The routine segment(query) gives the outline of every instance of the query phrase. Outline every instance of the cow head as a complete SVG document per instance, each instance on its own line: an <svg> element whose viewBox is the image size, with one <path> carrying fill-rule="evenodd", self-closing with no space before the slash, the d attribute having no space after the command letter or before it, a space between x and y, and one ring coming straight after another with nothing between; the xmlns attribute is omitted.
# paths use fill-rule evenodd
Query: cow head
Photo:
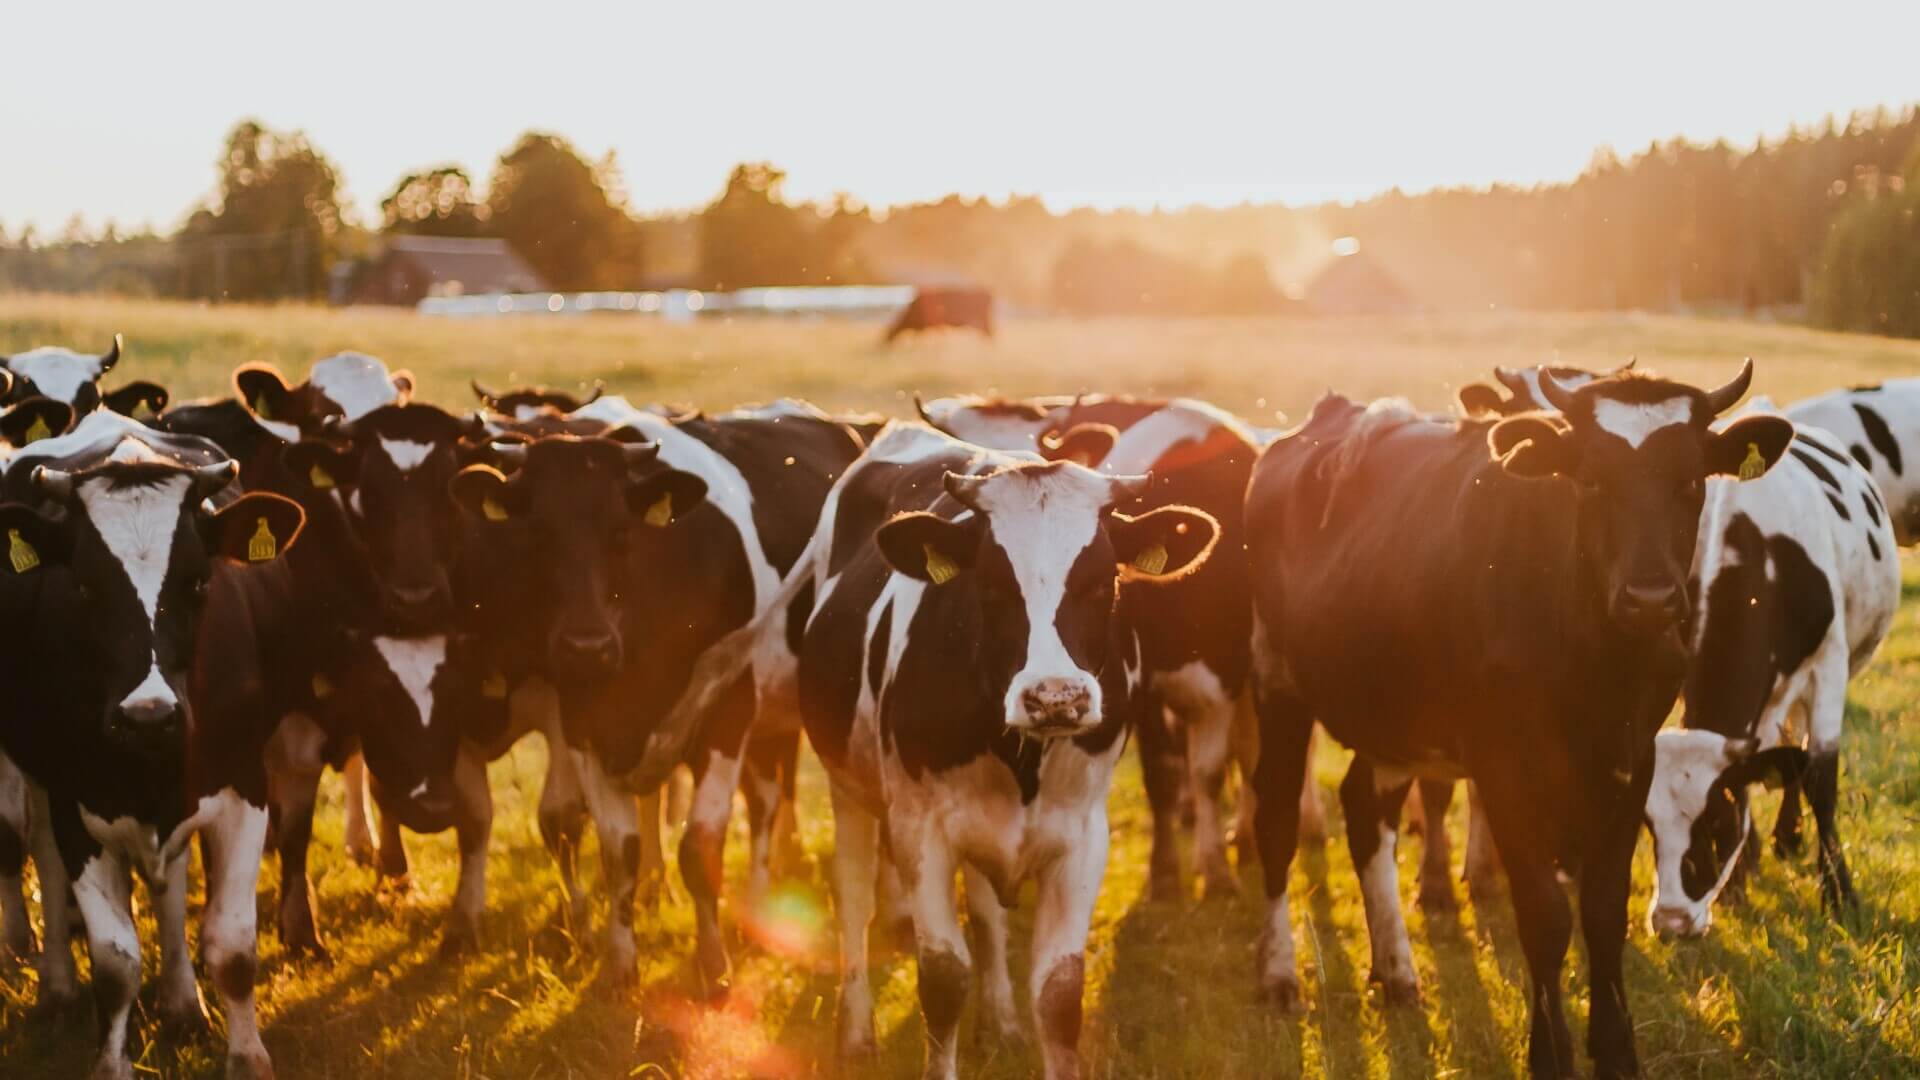
<svg viewBox="0 0 1920 1080"><path fill-rule="evenodd" d="M511 420L524 421L540 416L554 414L567 415L597 400L605 393L604 383L596 381L590 394L583 399L571 393L540 386L517 387L504 392L489 390L473 379L470 385L476 396L487 409Z"/></svg>
<svg viewBox="0 0 1920 1080"><path fill-rule="evenodd" d="M122 345L121 335L116 334L108 352L99 355L83 354L61 347L41 347L4 358L4 366L13 376L5 399L16 403L40 395L69 405L76 416L92 412L100 403L99 379L118 362Z"/></svg>
<svg viewBox="0 0 1920 1080"><path fill-rule="evenodd" d="M917 413L928 425L964 441L997 449L1040 451L1042 437L1064 419L1073 398L995 399L970 396L941 398L923 402L916 394L914 401Z"/></svg>
<svg viewBox="0 0 1920 1080"><path fill-rule="evenodd" d="M45 438L54 437L71 429L75 418L73 407L67 403L43 396L34 396L17 402L0 415L0 434L13 447L24 447Z"/></svg>
<svg viewBox="0 0 1920 1080"><path fill-rule="evenodd" d="M103 394L100 405L112 411L144 423L152 422L166 409L171 396L166 388L154 382L143 380L137 380L119 386Z"/></svg>
<svg viewBox="0 0 1920 1080"><path fill-rule="evenodd" d="M1756 479L1784 454L1794 432L1790 422L1776 416L1747 416L1716 432L1708 426L1718 414L1732 407L1746 393L1753 370L1749 360L1734 381L1712 390L1635 374L1597 379L1577 388L1566 388L1550 374L1541 377L1542 393L1560 416L1529 415L1505 419L1489 430L1490 447L1508 473L1528 477L1554 477L1578 491L1574 526L1583 566L1592 570L1594 587L1614 625L1625 635L1657 641L1667 653L1682 654L1681 626L1689 610L1686 589L1707 477L1720 474Z"/></svg>
<svg viewBox="0 0 1920 1080"><path fill-rule="evenodd" d="M1805 749L1783 746L1758 750L1753 739L1727 737L1702 729L1667 729L1656 736L1654 776L1645 807L1645 820L1653 838L1656 865L1655 892L1649 911L1649 927L1660 936L1700 937L1711 927L1711 907L1734 873L1752 829L1746 791L1753 783L1773 779L1784 782L1798 779L1809 761Z"/></svg>
<svg viewBox="0 0 1920 1080"><path fill-rule="evenodd" d="M970 512L952 520L930 512L903 513L880 528L875 539L891 568L937 589L958 591L979 617L977 666L992 692L1003 697L1006 727L1033 736L1075 735L1099 726L1104 718L1100 675L1109 663L1117 587L1123 576L1157 582L1182 576L1205 561L1219 530L1214 518L1198 510L1170 505L1132 518L1114 510L1146 491L1148 477L1107 477L1067 462L1013 465L985 475L947 474L946 491Z"/></svg>
<svg viewBox="0 0 1920 1080"><path fill-rule="evenodd" d="M411 374L405 371L390 373L382 361L366 355L347 351L315 362L307 381L293 387L273 365L261 363L244 364L233 372L234 395L261 427L289 442L298 441L303 434L319 433L330 417L352 421L379 407L409 401L414 386Z"/></svg>
<svg viewBox="0 0 1920 1080"><path fill-rule="evenodd" d="M454 607L451 575L460 533L457 510L447 497L450 484L483 430L476 420L458 418L432 405L390 404L373 409L354 421L335 420L325 424L326 437L304 439L285 448L281 454L293 481L308 500L338 499L353 533L365 550L367 562L384 614L398 627L422 632L444 624Z"/></svg>
<svg viewBox="0 0 1920 1080"><path fill-rule="evenodd" d="M11 571L25 575L63 566L73 587L79 640L74 661L87 669L83 677L103 695L103 735L128 748L159 749L172 744L190 720L185 690L194 652L195 629L216 557L257 564L275 559L293 544L305 520L298 505L284 498L264 493L247 494L217 511L208 509L208 499L228 486L238 472L232 461L189 468L160 458L136 442L127 441L106 462L72 472L43 467L34 468L31 483L53 513L19 504L0 505L0 529L5 531Z"/></svg>
<svg viewBox="0 0 1920 1080"><path fill-rule="evenodd" d="M637 567L672 573L668 560L652 556L706 496L706 484L696 476L659 465L657 443L559 435L523 444L496 444L492 451L511 477L490 465L469 466L454 479L453 492L500 563L502 547L512 553L503 560L538 596L547 615L546 650L551 671L565 681L594 681L608 677L625 665L623 599L643 587Z"/></svg>

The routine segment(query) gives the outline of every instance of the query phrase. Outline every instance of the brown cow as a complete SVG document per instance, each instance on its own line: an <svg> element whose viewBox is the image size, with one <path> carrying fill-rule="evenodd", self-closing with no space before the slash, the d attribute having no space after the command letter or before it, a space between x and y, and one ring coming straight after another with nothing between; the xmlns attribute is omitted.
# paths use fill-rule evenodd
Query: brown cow
<svg viewBox="0 0 1920 1080"><path fill-rule="evenodd" d="M919 289L914 299L891 324L883 341L889 344L902 333L944 327L973 327L989 338L993 336L993 296L988 290L972 287L935 287Z"/></svg>

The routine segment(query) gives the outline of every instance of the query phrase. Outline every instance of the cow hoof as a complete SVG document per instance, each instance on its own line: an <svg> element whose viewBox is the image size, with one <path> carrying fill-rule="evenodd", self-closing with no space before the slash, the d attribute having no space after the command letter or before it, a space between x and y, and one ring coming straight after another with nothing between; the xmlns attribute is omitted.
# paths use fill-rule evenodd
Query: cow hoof
<svg viewBox="0 0 1920 1080"><path fill-rule="evenodd" d="M250 1053L236 1053L229 1055L227 1060L226 1073L227 1080L274 1080L274 1070L270 1059L263 1049Z"/></svg>
<svg viewBox="0 0 1920 1080"><path fill-rule="evenodd" d="M1371 982L1380 987L1382 1005L1390 1007L1419 1005L1421 997L1418 981L1413 978L1382 978L1376 974L1369 977Z"/></svg>
<svg viewBox="0 0 1920 1080"><path fill-rule="evenodd" d="M98 1058L89 1074L89 1080L133 1080L133 1071L131 1061L123 1056Z"/></svg>
<svg viewBox="0 0 1920 1080"><path fill-rule="evenodd" d="M464 921L452 920L447 925L443 932L439 948L439 956L450 959L461 957L477 951L479 935L476 927Z"/></svg>
<svg viewBox="0 0 1920 1080"><path fill-rule="evenodd" d="M1297 976L1288 975L1270 978L1262 984L1262 995L1268 1004L1283 1015L1292 1015L1304 1012L1304 996Z"/></svg>
<svg viewBox="0 0 1920 1080"><path fill-rule="evenodd" d="M874 1062L878 1058L877 1043L870 1033L863 1038L857 1039L843 1039L838 1046L838 1057L844 1072L845 1067L859 1068Z"/></svg>
<svg viewBox="0 0 1920 1080"><path fill-rule="evenodd" d="M344 844L346 856L354 863L364 867L375 867L377 860L377 852L370 842L358 842L350 839Z"/></svg>

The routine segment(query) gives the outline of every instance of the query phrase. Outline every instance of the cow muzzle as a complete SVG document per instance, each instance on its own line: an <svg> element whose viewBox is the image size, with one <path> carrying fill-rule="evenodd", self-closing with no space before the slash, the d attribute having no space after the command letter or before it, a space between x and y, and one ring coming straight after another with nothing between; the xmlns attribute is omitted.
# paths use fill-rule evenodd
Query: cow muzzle
<svg viewBox="0 0 1920 1080"><path fill-rule="evenodd" d="M424 629L436 627L452 614L451 592L443 581L430 583L390 584L383 590L387 613L407 628Z"/></svg>
<svg viewBox="0 0 1920 1080"><path fill-rule="evenodd" d="M1098 726L1101 718L1096 687L1085 677L1055 676L1031 680L1010 696L1007 725L1009 729L1024 735L1039 737L1075 736Z"/></svg>
<svg viewBox="0 0 1920 1080"><path fill-rule="evenodd" d="M180 736L183 726L183 711L176 702L156 698L122 703L110 711L107 724L109 736L123 745L137 749L150 748Z"/></svg>
<svg viewBox="0 0 1920 1080"><path fill-rule="evenodd" d="M1685 590L1676 583L1668 580L1650 580L1624 584L1615 591L1611 605L1611 615L1615 622L1628 632L1659 637L1677 629L1685 619L1688 609Z"/></svg>
<svg viewBox="0 0 1920 1080"><path fill-rule="evenodd" d="M564 676L579 678L600 678L610 675L623 665L623 649L619 634L611 629L602 628L590 630L569 630L556 632L551 642L551 652L555 668Z"/></svg>
<svg viewBox="0 0 1920 1080"><path fill-rule="evenodd" d="M1686 907L1666 906L1657 906L1648 913L1649 928L1661 939L1697 939L1705 936L1711 926L1711 909L1704 906L1697 911Z"/></svg>

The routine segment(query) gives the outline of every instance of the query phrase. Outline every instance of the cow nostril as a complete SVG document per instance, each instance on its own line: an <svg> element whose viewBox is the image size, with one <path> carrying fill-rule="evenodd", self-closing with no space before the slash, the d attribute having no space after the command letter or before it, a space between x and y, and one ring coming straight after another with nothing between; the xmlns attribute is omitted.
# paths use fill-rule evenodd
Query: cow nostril
<svg viewBox="0 0 1920 1080"><path fill-rule="evenodd" d="M440 591L437 587L429 585L417 587L395 587L392 591L393 596L404 606L412 608L424 607L432 603L438 598Z"/></svg>

